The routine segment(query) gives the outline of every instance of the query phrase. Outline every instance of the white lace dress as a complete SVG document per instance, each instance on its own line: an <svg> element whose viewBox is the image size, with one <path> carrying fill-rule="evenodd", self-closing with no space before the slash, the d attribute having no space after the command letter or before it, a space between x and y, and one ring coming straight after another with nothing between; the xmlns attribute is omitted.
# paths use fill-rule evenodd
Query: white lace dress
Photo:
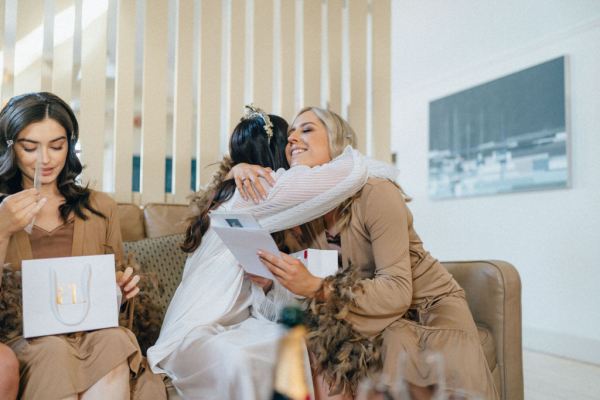
<svg viewBox="0 0 600 400"><path fill-rule="evenodd" d="M253 400L270 399L272 395L272 382L278 342L284 331L276 322L280 309L294 301L292 294L277 284L266 297L261 289L244 278L244 272L232 254L210 227L202 239L200 247L187 258L181 282L168 308L158 340L148 351L148 362L155 373L167 373L179 394L186 399L226 399ZM363 157L357 151L347 148L341 156L326 164L313 168L299 166L286 170L281 169L273 174L277 184L270 189L266 200L258 204L244 201L237 192L218 209L251 212L263 227L273 232L290 228L322 216L362 188L370 174L394 179L396 170ZM307 360L307 380L311 376Z"/></svg>

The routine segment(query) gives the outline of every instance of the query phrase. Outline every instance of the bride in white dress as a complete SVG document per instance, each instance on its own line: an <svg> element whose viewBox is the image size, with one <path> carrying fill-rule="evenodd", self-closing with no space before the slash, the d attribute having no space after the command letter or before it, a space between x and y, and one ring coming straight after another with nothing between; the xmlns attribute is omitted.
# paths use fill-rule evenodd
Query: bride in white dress
<svg viewBox="0 0 600 400"><path fill-rule="evenodd" d="M195 244L187 249L193 251L186 262L181 282L167 310L159 337L155 345L148 349L148 361L154 373L167 373L178 392L184 399L228 399L253 400L270 399L278 340L283 334L282 328L275 322L281 309L295 300L293 295L276 282L266 296L262 288L248 279L232 254L207 224L199 229L200 217L189 227L187 239L196 238ZM258 204L244 199L231 180L222 182L218 178L211 186L218 193L203 208L210 209L247 212L253 214L263 228L276 232L291 228L324 215L361 189L370 174L394 179L396 170L382 163L367 159L348 146L341 155L330 162L317 167L295 166L286 170L285 147L287 143L287 123L279 117L266 114L260 110L248 107L246 115L233 131L230 141L230 152L233 163L256 164L272 168L273 186L263 185L267 197ZM306 379L311 379L307 361ZM230 196L223 194L228 184Z"/></svg>

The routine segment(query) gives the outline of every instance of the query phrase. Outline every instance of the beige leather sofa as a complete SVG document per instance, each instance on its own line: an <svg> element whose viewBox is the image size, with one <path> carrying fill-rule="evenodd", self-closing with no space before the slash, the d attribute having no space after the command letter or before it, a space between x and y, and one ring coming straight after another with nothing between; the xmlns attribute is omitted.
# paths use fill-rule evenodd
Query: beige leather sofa
<svg viewBox="0 0 600 400"><path fill-rule="evenodd" d="M477 261L445 262L443 263L466 292L468 302L477 324L483 349L495 379L502 400L523 400L523 383L521 335L521 286L518 272L512 265L503 261L481 260ZM186 226L187 207L179 205L149 204L142 208L131 204L119 204L119 214L126 251L134 252L138 261L146 271L154 272L163 279L164 289L157 300L164 312L180 278L186 255L177 248ZM171 386L169 390L169 399L178 398Z"/></svg>

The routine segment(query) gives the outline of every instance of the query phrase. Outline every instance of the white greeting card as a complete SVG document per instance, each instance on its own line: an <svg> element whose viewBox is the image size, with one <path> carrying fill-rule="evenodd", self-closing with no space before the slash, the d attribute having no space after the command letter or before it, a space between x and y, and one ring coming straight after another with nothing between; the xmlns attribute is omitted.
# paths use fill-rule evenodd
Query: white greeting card
<svg viewBox="0 0 600 400"><path fill-rule="evenodd" d="M28 260L22 261L23 324L24 338L99 329L118 326L117 288L116 284L114 255L102 255Z"/></svg>
<svg viewBox="0 0 600 400"><path fill-rule="evenodd" d="M249 273L271 279L275 279L270 271L260 260L257 254L257 250L265 250L273 254L278 255L279 251L276 244L270 234L268 230L261 228L260 225L251 214L222 212L214 211L210 213L212 228L235 257L244 270Z"/></svg>

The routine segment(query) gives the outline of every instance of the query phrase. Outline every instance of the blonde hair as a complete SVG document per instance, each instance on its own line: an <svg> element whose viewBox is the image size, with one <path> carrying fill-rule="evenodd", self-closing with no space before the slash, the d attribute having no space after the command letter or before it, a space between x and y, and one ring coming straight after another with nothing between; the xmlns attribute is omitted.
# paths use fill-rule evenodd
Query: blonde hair
<svg viewBox="0 0 600 400"><path fill-rule="evenodd" d="M357 136L355 132L348 122L336 113L330 110L312 106L308 106L300 110L296 116L296 118L302 114L309 111L313 112L326 129L328 134L329 148L330 156L332 159L342 154L343 151L348 145L355 148L357 144ZM339 225L343 230L348 224L351 217L351 206L353 202L359 195L360 191L353 196L343 201L336 210Z"/></svg>
<svg viewBox="0 0 600 400"><path fill-rule="evenodd" d="M342 154L345 147L349 145L355 149L357 145L357 136L354 130L346 120L333 111L313 106L303 107L297 114L296 118L302 114L309 111L313 112L326 129L328 134L330 156L332 159ZM341 231L347 227L351 219L351 208L354 201L360 196L362 189L357 192L357 193L345 200L336 208L337 220L338 225ZM304 236L308 236L310 242L316 240L315 233L316 225L311 225L310 229L303 229ZM411 200L397 183L391 182L398 187L407 202Z"/></svg>

